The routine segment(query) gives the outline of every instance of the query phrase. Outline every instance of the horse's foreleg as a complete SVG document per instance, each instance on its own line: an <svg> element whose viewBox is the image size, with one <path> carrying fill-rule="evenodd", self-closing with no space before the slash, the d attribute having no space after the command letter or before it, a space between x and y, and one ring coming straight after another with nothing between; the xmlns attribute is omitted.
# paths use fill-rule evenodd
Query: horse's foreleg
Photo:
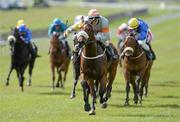
<svg viewBox="0 0 180 122"><path fill-rule="evenodd" d="M84 80L82 82L81 80L81 85L83 89L83 96L85 104L84 107L85 112L86 111L90 111L91 107L90 109L89 99L88 86L87 82Z"/></svg>
<svg viewBox="0 0 180 122"><path fill-rule="evenodd" d="M52 91L54 91L55 87L54 83L55 81L55 67L53 66L51 66L52 78Z"/></svg>
<svg viewBox="0 0 180 122"><path fill-rule="evenodd" d="M9 79L13 69L13 66L11 65L8 75L6 81L6 86L10 85L9 84Z"/></svg>
<svg viewBox="0 0 180 122"><path fill-rule="evenodd" d="M62 81L61 70L58 70L57 68L58 77L56 85L56 87L60 87L60 81L62 84Z"/></svg>
<svg viewBox="0 0 180 122"><path fill-rule="evenodd" d="M140 93L140 104L142 104L143 91L144 87L146 82L144 81L141 82Z"/></svg>
<svg viewBox="0 0 180 122"><path fill-rule="evenodd" d="M94 81L93 80L89 80L88 83L88 84L90 88L90 90L92 97L91 112L90 110L89 115L95 115L95 109L96 97L96 93L94 85Z"/></svg>
<svg viewBox="0 0 180 122"><path fill-rule="evenodd" d="M126 97L125 104L123 105L128 106L129 104L129 98L130 86L130 81L126 81Z"/></svg>
<svg viewBox="0 0 180 122"><path fill-rule="evenodd" d="M31 85L32 71L34 67L35 59L36 58L31 58L29 65L29 80L27 82L27 86L31 86Z"/></svg>
<svg viewBox="0 0 180 122"><path fill-rule="evenodd" d="M100 91L99 89L100 102L102 105L101 106L102 108L106 108L107 107L107 103L106 103L108 98L104 98L104 95L106 91L107 78L105 74L100 81Z"/></svg>
<svg viewBox="0 0 180 122"><path fill-rule="evenodd" d="M138 94L137 90L138 92L137 88L137 84L134 82L132 83L134 94L134 99L133 99L135 104L139 103L138 102Z"/></svg>
<svg viewBox="0 0 180 122"><path fill-rule="evenodd" d="M96 97L100 96L99 95L98 86L99 88L99 81L97 79L95 82L95 87Z"/></svg>
<svg viewBox="0 0 180 122"><path fill-rule="evenodd" d="M80 74L80 67L79 58L75 55L74 54L73 63L73 75L74 79L73 83L73 87L70 98L73 99L71 98L75 98L75 94L76 86L77 85Z"/></svg>
<svg viewBox="0 0 180 122"><path fill-rule="evenodd" d="M24 84L24 79L23 74L25 73L19 73L19 85L21 88L22 93L24 91L24 87L23 82Z"/></svg>

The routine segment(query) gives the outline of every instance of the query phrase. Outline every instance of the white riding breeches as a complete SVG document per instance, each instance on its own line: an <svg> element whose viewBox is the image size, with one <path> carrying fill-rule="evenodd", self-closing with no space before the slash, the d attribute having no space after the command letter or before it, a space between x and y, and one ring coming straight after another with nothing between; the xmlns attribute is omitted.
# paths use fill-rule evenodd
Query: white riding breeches
<svg viewBox="0 0 180 122"><path fill-rule="evenodd" d="M144 49L147 51L151 50L150 49L146 42L146 40L138 40L138 42L143 48Z"/></svg>

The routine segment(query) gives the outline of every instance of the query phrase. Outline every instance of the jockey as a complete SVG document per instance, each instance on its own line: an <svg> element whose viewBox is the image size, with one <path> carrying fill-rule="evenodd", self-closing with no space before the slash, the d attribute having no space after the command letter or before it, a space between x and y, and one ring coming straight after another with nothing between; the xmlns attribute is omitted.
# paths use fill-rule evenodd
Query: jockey
<svg viewBox="0 0 180 122"><path fill-rule="evenodd" d="M52 23L49 27L48 34L50 36L54 35L54 34L59 36L62 35L67 28L66 24L63 23L60 19L56 18L55 18ZM67 55L70 56L71 52L70 53L70 48L66 39L62 39L59 41L62 41L65 46L67 50Z"/></svg>
<svg viewBox="0 0 180 122"><path fill-rule="evenodd" d="M22 24L17 27L18 31L19 34L22 41L29 46L30 52L33 58L34 57L36 56L35 51L35 46L31 40L32 38L32 34L30 30L29 31L29 27L28 29L25 24Z"/></svg>
<svg viewBox="0 0 180 122"><path fill-rule="evenodd" d="M83 24L83 22L86 21L91 24L92 24L94 32L95 32L95 36L98 41L98 42L102 48L107 48L107 52L109 57L113 59L117 59L118 57L119 56L115 55L114 50L109 46L110 40L109 26L109 22L105 17L101 16L97 10L95 9L91 9L89 12L87 17L84 17L84 21L79 21L79 22L73 25L71 29L67 29L65 32L65 36L66 36L72 31L70 30L76 29L74 30L79 29L80 29ZM106 45L107 43L107 47Z"/></svg>
<svg viewBox="0 0 180 122"><path fill-rule="evenodd" d="M107 49L107 53L109 57L113 59L113 60L118 58L117 54L116 56L114 52L114 51L110 45L108 44L111 42L110 37L109 26L109 22L105 17L101 16L99 12L95 9L91 9L88 13L88 23L92 24L94 32L95 32L95 36L99 43L102 48L106 48Z"/></svg>
<svg viewBox="0 0 180 122"><path fill-rule="evenodd" d="M83 15L77 15L74 19L74 24L68 28L66 30L64 34L65 38L66 37L71 33L74 32L73 40L74 42L74 52L73 50L74 54L78 54L78 53L80 49L79 43L77 43L77 34L82 26L84 21L84 17L86 16Z"/></svg>
<svg viewBox="0 0 180 122"><path fill-rule="evenodd" d="M126 23L122 23L118 28L116 34L118 38L119 42L118 43L118 48L122 48L124 44L124 42L128 34L128 25Z"/></svg>
<svg viewBox="0 0 180 122"><path fill-rule="evenodd" d="M20 19L21 20L18 20L16 27L17 28L19 28L19 26L24 24L25 26L24 20Z"/></svg>
<svg viewBox="0 0 180 122"><path fill-rule="evenodd" d="M149 26L142 20L138 18L139 19L135 18L131 18L128 23L128 26L130 30L130 34L131 33L135 34L135 38L142 47L144 50L146 54L148 59L150 60L154 60L155 58L155 53L151 50L150 43L151 39L152 41L152 35L150 31Z"/></svg>

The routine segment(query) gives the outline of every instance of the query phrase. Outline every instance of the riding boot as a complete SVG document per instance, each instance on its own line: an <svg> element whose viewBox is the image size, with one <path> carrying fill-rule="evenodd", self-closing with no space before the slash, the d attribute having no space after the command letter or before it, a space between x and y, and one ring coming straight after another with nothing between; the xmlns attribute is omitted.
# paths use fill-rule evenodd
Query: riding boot
<svg viewBox="0 0 180 122"><path fill-rule="evenodd" d="M153 55L151 51L149 50L150 51L144 50L148 60L153 60Z"/></svg>
<svg viewBox="0 0 180 122"><path fill-rule="evenodd" d="M66 51L68 56L70 57L72 55L71 50L67 41L65 41Z"/></svg>
<svg viewBox="0 0 180 122"><path fill-rule="evenodd" d="M36 53L35 46L33 43L34 42L30 42L28 43L31 56L34 58L36 57Z"/></svg>
<svg viewBox="0 0 180 122"><path fill-rule="evenodd" d="M151 49L152 57L153 55L152 60L156 60L156 55L154 51L152 50Z"/></svg>
<svg viewBox="0 0 180 122"><path fill-rule="evenodd" d="M114 51L111 46L107 45L109 46L106 46L107 51L110 56L110 57L112 60L116 60L118 57L114 52Z"/></svg>
<svg viewBox="0 0 180 122"><path fill-rule="evenodd" d="M103 43L101 41L97 40L97 44L104 50L108 47ZM107 58L110 59L111 59L111 53L107 48L106 52Z"/></svg>
<svg viewBox="0 0 180 122"><path fill-rule="evenodd" d="M152 60L156 60L156 55L151 46L149 42L148 44L150 48L150 50L152 54Z"/></svg>

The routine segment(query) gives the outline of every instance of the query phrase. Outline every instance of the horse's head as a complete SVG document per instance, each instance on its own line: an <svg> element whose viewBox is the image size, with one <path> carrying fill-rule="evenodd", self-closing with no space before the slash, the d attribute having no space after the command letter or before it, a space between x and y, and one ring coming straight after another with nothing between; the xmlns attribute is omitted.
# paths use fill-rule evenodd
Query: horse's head
<svg viewBox="0 0 180 122"><path fill-rule="evenodd" d="M94 36L94 33L92 25L87 23L84 23L82 27L81 26L81 30L77 35L78 42L84 42L85 43L89 41L95 41L96 40Z"/></svg>
<svg viewBox="0 0 180 122"><path fill-rule="evenodd" d="M123 51L126 57L127 56L128 57L133 56L138 47L138 44L136 40L133 36L128 36L125 41L124 44L124 50Z"/></svg>

